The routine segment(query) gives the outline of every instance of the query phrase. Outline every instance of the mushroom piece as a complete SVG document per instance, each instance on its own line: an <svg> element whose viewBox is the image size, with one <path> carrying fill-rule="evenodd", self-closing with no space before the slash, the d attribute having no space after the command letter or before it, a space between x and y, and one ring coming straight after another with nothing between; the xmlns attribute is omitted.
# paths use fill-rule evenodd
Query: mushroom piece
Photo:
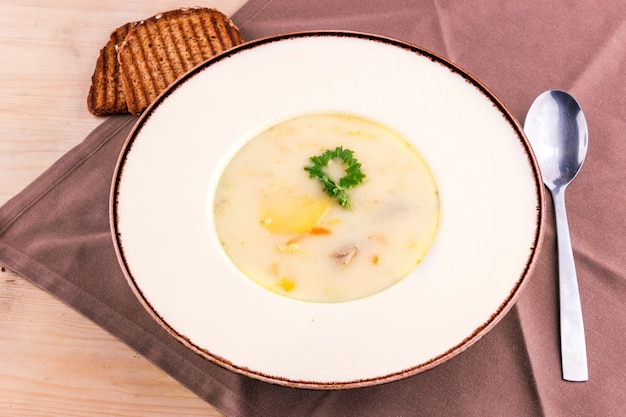
<svg viewBox="0 0 626 417"><path fill-rule="evenodd" d="M345 267L351 262L358 252L358 248L355 246L346 246L331 254L330 256L337 261L340 267Z"/></svg>

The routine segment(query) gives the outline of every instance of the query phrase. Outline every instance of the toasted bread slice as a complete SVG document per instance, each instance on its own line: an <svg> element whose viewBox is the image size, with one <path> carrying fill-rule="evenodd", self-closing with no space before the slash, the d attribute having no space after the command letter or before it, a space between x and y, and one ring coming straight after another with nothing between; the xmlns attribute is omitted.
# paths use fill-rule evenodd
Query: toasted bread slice
<svg viewBox="0 0 626 417"><path fill-rule="evenodd" d="M118 52L118 60L120 67L120 77L129 112L134 115L139 115L157 96L180 76L207 59L244 42L238 29L229 18L218 10L198 7L199 8L184 8L158 14L129 28L128 33Z"/></svg>
<svg viewBox="0 0 626 417"><path fill-rule="evenodd" d="M99 116L104 116L113 114L128 113L126 102L121 83L119 81L119 66L117 58L118 50L120 46L123 42L130 28L135 23L127 23L112 32L107 43L100 51L94 72L92 76L92 81L87 100L88 110L93 114Z"/></svg>

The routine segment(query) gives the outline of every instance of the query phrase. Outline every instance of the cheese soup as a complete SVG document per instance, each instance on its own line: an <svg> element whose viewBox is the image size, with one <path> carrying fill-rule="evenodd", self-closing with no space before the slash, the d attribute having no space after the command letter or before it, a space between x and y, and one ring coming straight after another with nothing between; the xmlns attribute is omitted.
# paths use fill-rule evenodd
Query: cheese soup
<svg viewBox="0 0 626 417"><path fill-rule="evenodd" d="M235 265L250 279L273 292L300 300L315 302L339 302L357 299L374 294L391 286L406 276L422 261L435 239L440 217L438 190L431 171L419 153L395 131L372 120L345 114L324 113L300 116L280 123L264 131L245 144L228 163L220 177L214 197L214 218L217 234L226 253ZM320 168L323 175L332 184L339 184L341 178L352 175L346 160L331 155L339 148L351 152L354 164L359 163L360 181L346 189L347 204L342 205L337 197L324 190L322 178L312 175L313 157L325 155L327 160Z"/></svg>

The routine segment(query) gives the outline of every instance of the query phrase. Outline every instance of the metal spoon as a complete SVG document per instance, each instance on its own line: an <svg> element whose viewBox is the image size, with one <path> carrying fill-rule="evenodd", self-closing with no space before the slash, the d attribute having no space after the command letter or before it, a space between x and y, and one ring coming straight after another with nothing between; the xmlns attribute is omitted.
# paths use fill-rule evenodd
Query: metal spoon
<svg viewBox="0 0 626 417"><path fill-rule="evenodd" d="M532 104L526 117L524 130L533 148L541 170L544 183L552 195L556 219L559 271L560 319L562 371L563 379L571 381L588 381L587 357L581 304L566 212L564 195L566 188L578 173L584 161L588 145L588 131L585 117L579 105L573 97L564 91L552 90L540 94Z"/></svg>

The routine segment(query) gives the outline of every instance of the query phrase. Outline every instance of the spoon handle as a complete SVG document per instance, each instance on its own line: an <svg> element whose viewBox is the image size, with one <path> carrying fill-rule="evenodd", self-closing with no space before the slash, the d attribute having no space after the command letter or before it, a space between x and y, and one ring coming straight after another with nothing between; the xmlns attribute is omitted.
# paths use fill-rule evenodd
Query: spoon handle
<svg viewBox="0 0 626 417"><path fill-rule="evenodd" d="M582 310L576 272L566 212L564 195L565 187L560 187L552 191L556 220L559 270L560 319L562 370L563 379L570 381L588 381L588 376L586 348Z"/></svg>

